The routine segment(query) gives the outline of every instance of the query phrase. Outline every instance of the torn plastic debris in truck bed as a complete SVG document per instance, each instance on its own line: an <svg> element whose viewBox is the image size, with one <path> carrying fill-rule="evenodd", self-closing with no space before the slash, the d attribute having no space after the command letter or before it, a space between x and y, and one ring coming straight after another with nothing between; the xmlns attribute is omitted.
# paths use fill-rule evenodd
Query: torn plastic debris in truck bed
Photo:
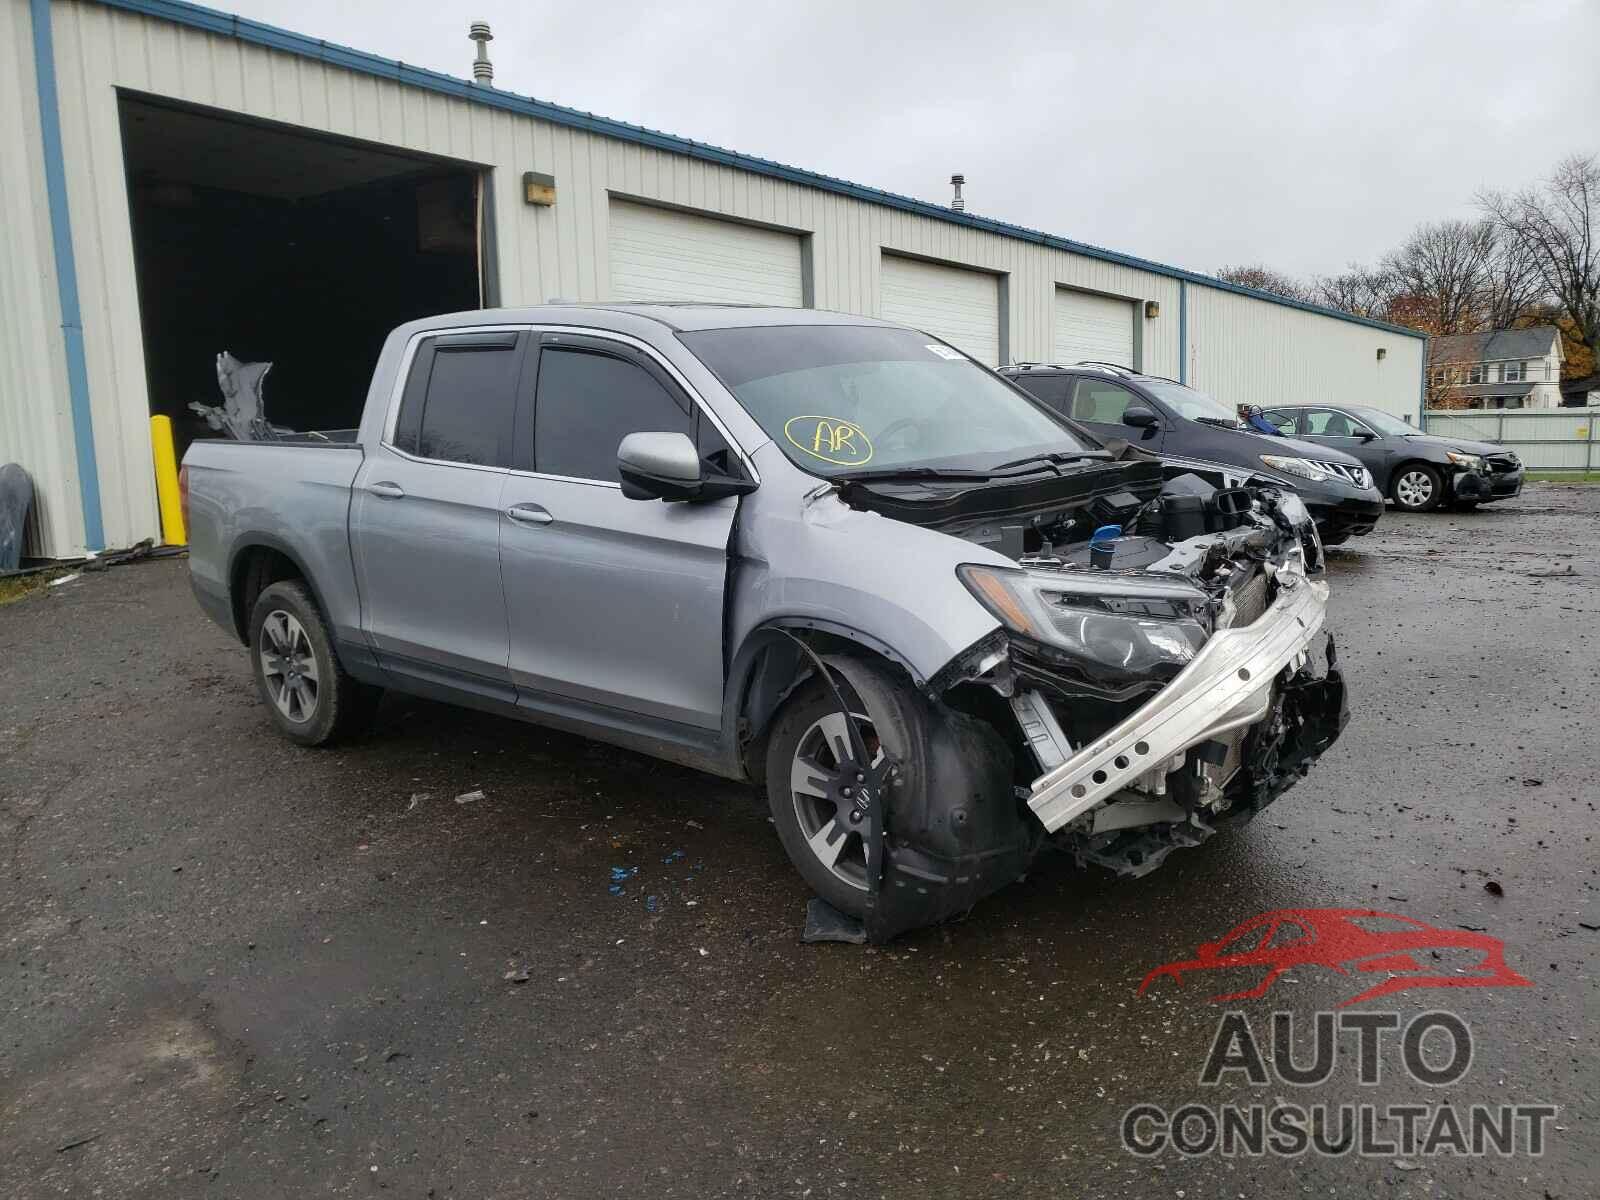
<svg viewBox="0 0 1600 1200"><path fill-rule="evenodd" d="M239 441L275 440L278 432L265 418L263 386L265 377L274 365L270 362L242 363L226 350L216 355L216 373L223 400L219 407L192 401L188 407L203 417L211 429L222 432Z"/></svg>

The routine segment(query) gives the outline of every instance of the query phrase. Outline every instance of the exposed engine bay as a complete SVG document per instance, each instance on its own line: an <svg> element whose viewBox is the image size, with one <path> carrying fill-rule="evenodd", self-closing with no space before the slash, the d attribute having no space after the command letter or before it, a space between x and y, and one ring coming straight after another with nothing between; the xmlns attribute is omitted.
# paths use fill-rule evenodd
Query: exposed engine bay
<svg viewBox="0 0 1600 1200"><path fill-rule="evenodd" d="M879 853L869 854L867 935L875 941L954 915L1021 875L1046 847L1129 877L1152 871L1176 848L1197 845L1227 822L1249 818L1294 784L1341 733L1349 714L1331 635L1321 631L1327 596L1320 542L1312 518L1294 493L1270 487L1219 487L1193 473L1176 473L1136 452L1133 458L1058 479L931 493L912 484L842 484L846 504L941 530L999 551L1017 564L1013 570L972 563L959 569L962 581L1003 626L931 680L925 692L936 716L929 742L948 741L948 775L920 801L897 801L888 763L881 765ZM837 665L864 699L875 685Z"/></svg>

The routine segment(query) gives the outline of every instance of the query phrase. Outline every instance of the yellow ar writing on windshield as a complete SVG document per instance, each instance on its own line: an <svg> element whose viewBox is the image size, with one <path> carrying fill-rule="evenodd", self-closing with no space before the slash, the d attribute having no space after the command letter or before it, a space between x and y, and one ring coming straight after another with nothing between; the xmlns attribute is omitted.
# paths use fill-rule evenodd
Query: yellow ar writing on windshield
<svg viewBox="0 0 1600 1200"><path fill-rule="evenodd" d="M794 446L812 457L837 465L858 466L870 461L873 455L873 448L867 433L854 423L840 418L816 415L804 415L791 418L784 425L785 438Z"/></svg>

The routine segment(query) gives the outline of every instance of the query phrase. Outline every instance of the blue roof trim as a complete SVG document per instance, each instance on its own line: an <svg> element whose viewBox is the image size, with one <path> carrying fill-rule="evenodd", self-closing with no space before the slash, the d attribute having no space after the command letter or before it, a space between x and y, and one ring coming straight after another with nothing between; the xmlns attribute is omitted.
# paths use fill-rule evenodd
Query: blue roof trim
<svg viewBox="0 0 1600 1200"><path fill-rule="evenodd" d="M468 81L179 0L97 0L105 6L150 16L458 98L579 130L727 166L962 226L1403 336L1424 339L1418 331L1222 281L1217 278L968 213L959 213L938 205L555 104L473 84Z"/></svg>

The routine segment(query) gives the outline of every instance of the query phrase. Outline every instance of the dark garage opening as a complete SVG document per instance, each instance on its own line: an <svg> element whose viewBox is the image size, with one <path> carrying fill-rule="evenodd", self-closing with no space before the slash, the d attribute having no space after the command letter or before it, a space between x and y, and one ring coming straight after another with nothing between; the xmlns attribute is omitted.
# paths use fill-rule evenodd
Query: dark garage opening
<svg viewBox="0 0 1600 1200"><path fill-rule="evenodd" d="M274 365L264 384L265 415L273 424L299 430L352 428L358 423L370 375L388 330L416 317L483 306L480 255L484 196L477 168L126 94L119 101L151 414L171 416L180 455L194 437L217 436L189 403L220 404L215 359L225 349L242 362L271 361Z"/></svg>

